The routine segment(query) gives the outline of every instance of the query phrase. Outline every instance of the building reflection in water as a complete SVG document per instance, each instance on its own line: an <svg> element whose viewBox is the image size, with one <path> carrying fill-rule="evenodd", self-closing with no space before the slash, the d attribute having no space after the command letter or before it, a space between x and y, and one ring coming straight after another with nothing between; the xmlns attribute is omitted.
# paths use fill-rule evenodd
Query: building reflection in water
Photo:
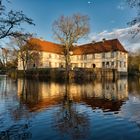
<svg viewBox="0 0 140 140"><path fill-rule="evenodd" d="M33 112L35 111L39 111L45 108L49 107L53 105L59 104L62 98L63 94L64 85L60 85L56 83L49 83L30 80L23 79L19 79L18 82L18 97L20 98L20 102L26 105L26 106L29 110L29 111Z"/></svg>
<svg viewBox="0 0 140 140"><path fill-rule="evenodd" d="M116 111L119 111L124 101L127 100L128 96L128 88L127 79L121 79L114 82L112 81L96 81L88 83L81 84L73 83L67 83L63 84L52 82L45 82L35 81L23 79L19 79L18 82L18 96L20 100L21 104L24 104L30 112L37 112L42 110L53 106L57 106L59 108L54 114L54 128L59 130L62 134L66 134L71 135L73 139L86 138L89 134L90 122L89 124L88 114L80 112L78 108L81 105L79 104L84 105L92 107L93 110L97 108L99 108L103 110L104 111L112 111L116 113Z"/></svg>
<svg viewBox="0 0 140 140"><path fill-rule="evenodd" d="M0 81L0 88L3 94L0 94L0 98L2 105L4 105L6 112L2 109L0 113L5 115L0 116L0 124L1 128L0 135L0 139L4 138L5 139L11 138L15 139L19 138L28 139L39 139L40 137L44 138L56 137L59 139L65 138L76 139L85 139L92 138L98 136L108 139L114 138L114 136L118 139L116 136L120 136L121 139L124 135L132 137L139 136L140 108L140 81L132 80L127 82L127 79L119 79L116 81L103 80L101 81L96 81L88 83L72 83L68 84L51 82L46 82L34 80L18 79L16 89L16 83L14 83L10 80L4 81ZM11 83L14 85L10 87ZM45 134L43 131L47 130ZM129 91L129 97L128 94L128 89Z"/></svg>
<svg viewBox="0 0 140 140"><path fill-rule="evenodd" d="M68 93L68 97L71 101L76 102L81 102L90 106L94 109L95 108L101 108L103 111L107 109L111 111L118 111L122 105L123 101L127 100L128 96L128 86L127 79L120 79L114 82L112 81L97 81L90 83L79 84L75 83L68 84L69 88ZM43 82L19 79L18 82L18 96L23 104L25 104L30 111L38 111L44 108L46 108L53 105L57 105L61 103L64 99L66 91L66 85L52 82Z"/></svg>

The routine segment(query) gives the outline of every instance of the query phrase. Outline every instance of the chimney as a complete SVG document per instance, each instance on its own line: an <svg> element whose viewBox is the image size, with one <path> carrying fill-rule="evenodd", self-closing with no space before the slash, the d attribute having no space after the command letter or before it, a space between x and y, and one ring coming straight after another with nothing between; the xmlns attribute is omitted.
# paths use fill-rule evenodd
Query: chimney
<svg viewBox="0 0 140 140"><path fill-rule="evenodd" d="M44 41L43 37L38 38L42 41Z"/></svg>
<svg viewBox="0 0 140 140"><path fill-rule="evenodd" d="M92 44L95 44L97 42L94 40L92 40Z"/></svg>

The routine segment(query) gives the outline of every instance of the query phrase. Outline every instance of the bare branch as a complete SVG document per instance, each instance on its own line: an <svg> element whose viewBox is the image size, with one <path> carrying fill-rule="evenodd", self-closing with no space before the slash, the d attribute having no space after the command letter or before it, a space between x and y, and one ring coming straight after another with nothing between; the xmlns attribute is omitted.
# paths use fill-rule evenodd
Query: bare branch
<svg viewBox="0 0 140 140"><path fill-rule="evenodd" d="M34 24L32 19L27 17L23 12L24 11L15 11L11 10L7 13L5 9L6 7L1 4L2 0L0 0L0 16L1 14L0 19L0 39L7 37L14 36L12 37L16 36L16 33L18 33L22 31L21 25L24 23L26 23L30 25L36 25Z"/></svg>
<svg viewBox="0 0 140 140"><path fill-rule="evenodd" d="M89 31L89 22L88 24L89 19L88 16L84 16L79 14L75 14L72 16L65 16L67 17L61 16L58 20L54 21L53 26L53 30L55 39L56 39L61 42L64 46L67 46L72 47L72 44L76 42L81 38L87 35Z"/></svg>
<svg viewBox="0 0 140 140"><path fill-rule="evenodd" d="M131 8L136 8L137 10L137 16L131 21L127 23L130 27L131 26L137 25L137 28L136 29L131 31L132 35L133 33L133 39L139 32L140 34L140 0L126 0L126 1Z"/></svg>

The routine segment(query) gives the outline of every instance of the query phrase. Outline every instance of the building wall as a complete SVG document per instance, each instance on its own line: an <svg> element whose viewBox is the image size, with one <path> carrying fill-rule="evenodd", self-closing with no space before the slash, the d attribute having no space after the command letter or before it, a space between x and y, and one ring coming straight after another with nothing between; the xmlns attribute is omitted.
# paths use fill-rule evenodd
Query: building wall
<svg viewBox="0 0 140 140"><path fill-rule="evenodd" d="M64 67L65 65L64 56L62 55L51 53L47 52L43 52L42 63L43 64L42 67L45 68L50 68L48 67L55 68Z"/></svg>
<svg viewBox="0 0 140 140"><path fill-rule="evenodd" d="M62 55L57 54L48 52L39 52L40 57L39 58L38 63L29 61L27 65L27 68L25 69L29 69L37 67L38 68L54 68L65 67L65 63L64 56ZM21 59L19 57L18 62L18 70L23 70L23 64Z"/></svg>
<svg viewBox="0 0 140 140"><path fill-rule="evenodd" d="M71 67L72 69L77 68L106 68L117 69L118 72L127 72L128 62L127 64L128 55L127 53L118 51L116 51L114 52L97 53L93 54L78 55L74 55L70 56L71 60ZM41 68L54 68L65 67L65 57L62 55L54 53L46 52L40 52L41 56L40 59L40 63L38 63L36 67ZM19 58L18 63L18 70L22 70L23 69L22 64L22 62ZM30 63L28 64L28 68L34 68L35 65Z"/></svg>
<svg viewBox="0 0 140 140"><path fill-rule="evenodd" d="M94 67L99 68L109 68L116 69L120 72L127 72L128 62L127 64L128 54L123 52L117 51L115 52L98 53L93 54L79 55L77 55L71 56L71 60L72 68L76 67L87 68L92 68Z"/></svg>

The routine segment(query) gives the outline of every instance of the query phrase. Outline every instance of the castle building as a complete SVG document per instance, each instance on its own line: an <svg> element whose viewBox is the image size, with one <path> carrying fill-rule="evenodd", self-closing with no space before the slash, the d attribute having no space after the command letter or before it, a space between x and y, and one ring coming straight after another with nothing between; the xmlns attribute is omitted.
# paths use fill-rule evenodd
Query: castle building
<svg viewBox="0 0 140 140"><path fill-rule="evenodd" d="M128 53L118 39L107 40L103 39L102 41L98 42L94 42L87 44L76 46L73 47L70 52L71 66L72 69L77 68L94 68L111 69L115 69L119 72L127 72L128 64L127 60L128 58ZM65 67L64 49L61 45L35 38L33 38L29 41L33 44L35 44L36 48L37 49L32 49L29 51L36 51L38 52L40 57L39 57L37 61L31 62L27 65L26 69L31 69L35 67L40 68L60 68ZM19 57L18 62L18 70L23 70L22 60Z"/></svg>

